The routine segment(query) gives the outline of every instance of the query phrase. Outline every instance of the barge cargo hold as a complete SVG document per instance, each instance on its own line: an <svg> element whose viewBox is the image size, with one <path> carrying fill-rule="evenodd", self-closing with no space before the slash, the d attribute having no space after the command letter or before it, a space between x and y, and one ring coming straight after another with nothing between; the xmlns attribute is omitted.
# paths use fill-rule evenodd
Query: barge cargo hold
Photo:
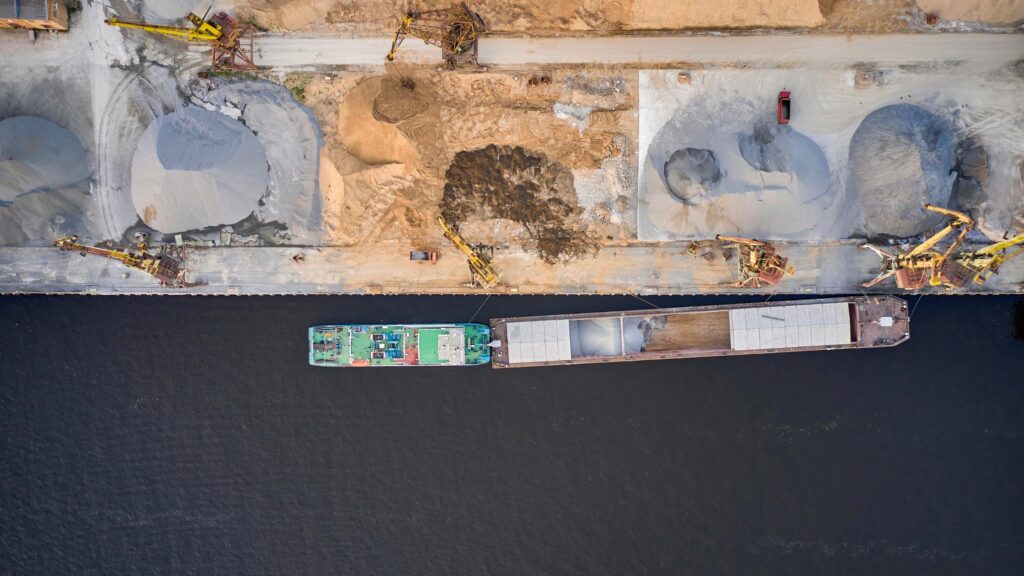
<svg viewBox="0 0 1024 576"><path fill-rule="evenodd" d="M310 327L308 332L309 348L309 363L314 366L339 367L426 366L460 366L486 364L490 359L490 328L484 324L463 323L459 324L388 325L326 325Z"/></svg>
<svg viewBox="0 0 1024 576"><path fill-rule="evenodd" d="M859 296L836 298L633 311L498 319L491 321L492 337L499 343L492 353L492 366L500 368L704 357L895 346L909 339L909 316L906 302L900 298L884 296Z"/></svg>

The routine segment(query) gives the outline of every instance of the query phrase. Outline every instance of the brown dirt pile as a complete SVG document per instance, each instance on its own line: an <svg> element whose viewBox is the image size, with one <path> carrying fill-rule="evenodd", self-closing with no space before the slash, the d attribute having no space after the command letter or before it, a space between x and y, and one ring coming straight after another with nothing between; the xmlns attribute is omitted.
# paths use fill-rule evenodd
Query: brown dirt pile
<svg viewBox="0 0 1024 576"><path fill-rule="evenodd" d="M485 218L511 220L524 226L536 244L540 256L545 262L552 263L577 257L593 251L595 244L578 223L581 211L577 203L573 185L573 174L564 166L550 160L542 153L518 147L490 145L481 149L457 153L447 172L441 209L442 216L455 227L468 220Z"/></svg>

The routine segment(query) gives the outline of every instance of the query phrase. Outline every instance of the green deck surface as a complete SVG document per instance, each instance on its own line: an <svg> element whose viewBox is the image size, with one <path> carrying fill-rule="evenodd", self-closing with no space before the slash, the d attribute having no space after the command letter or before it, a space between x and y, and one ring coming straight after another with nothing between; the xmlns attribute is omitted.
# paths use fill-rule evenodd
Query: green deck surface
<svg viewBox="0 0 1024 576"><path fill-rule="evenodd" d="M490 360L490 327L477 324L459 324L455 325L387 326L353 325L319 326L311 327L309 331L310 346L309 361L312 366L360 366L449 365L451 361L441 356L439 339L460 328L464 335L463 345L465 360L464 365L484 364Z"/></svg>
<svg viewBox="0 0 1024 576"><path fill-rule="evenodd" d="M419 332L419 358L421 364L436 364L447 363L447 360L442 361L439 355L439 336L448 334L448 330L434 329L421 329Z"/></svg>

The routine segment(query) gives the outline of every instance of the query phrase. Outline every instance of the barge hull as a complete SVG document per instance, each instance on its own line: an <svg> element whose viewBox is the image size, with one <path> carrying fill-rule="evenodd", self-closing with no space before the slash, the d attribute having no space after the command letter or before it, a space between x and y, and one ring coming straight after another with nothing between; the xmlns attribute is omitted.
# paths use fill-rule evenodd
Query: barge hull
<svg viewBox="0 0 1024 576"><path fill-rule="evenodd" d="M900 298L885 296L856 296L836 298L616 312L494 319L491 323L492 336L498 343L492 354L492 365L497 368L543 366L779 353L824 350L874 348L895 346L909 339L909 316L906 302Z"/></svg>

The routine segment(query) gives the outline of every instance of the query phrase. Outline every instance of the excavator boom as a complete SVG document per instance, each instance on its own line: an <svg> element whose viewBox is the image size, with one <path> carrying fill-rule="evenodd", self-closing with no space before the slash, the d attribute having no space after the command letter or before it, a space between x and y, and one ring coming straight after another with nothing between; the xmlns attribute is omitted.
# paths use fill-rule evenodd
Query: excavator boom
<svg viewBox="0 0 1024 576"><path fill-rule="evenodd" d="M499 277L488 260L479 254L453 229L446 223L442 217L438 217L438 221L443 231L445 237L449 239L461 251L466 255L471 271L475 280L484 288L490 288L497 285Z"/></svg>

